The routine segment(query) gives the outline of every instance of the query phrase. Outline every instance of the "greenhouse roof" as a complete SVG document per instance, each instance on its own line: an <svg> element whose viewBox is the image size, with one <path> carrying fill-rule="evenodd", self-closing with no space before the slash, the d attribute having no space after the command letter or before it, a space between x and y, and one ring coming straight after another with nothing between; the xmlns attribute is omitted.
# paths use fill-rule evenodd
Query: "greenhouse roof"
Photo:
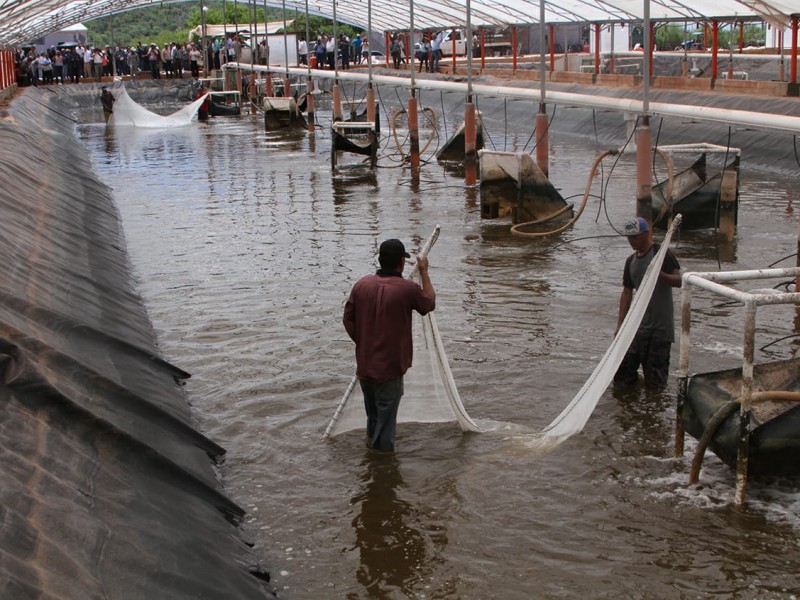
<svg viewBox="0 0 800 600"><path fill-rule="evenodd" d="M48 34L78 23L114 14L152 6L160 6L171 1L133 0L0 0L0 46L22 45ZM463 25L466 21L466 0L400 0L335 0L336 20L366 27L370 21L373 32L410 29L412 6L415 28L432 29ZM781 28L790 28L791 17L800 14L800 0L649 0L650 20L657 21L762 20ZM545 0L545 24L630 22L643 21L645 0ZM499 26L539 23L540 0L471 0L470 21L475 26L493 25ZM307 5L309 13L333 17L334 0L293 0L286 0L285 7L289 11L304 13ZM282 8L285 3L268 0L265 5Z"/></svg>

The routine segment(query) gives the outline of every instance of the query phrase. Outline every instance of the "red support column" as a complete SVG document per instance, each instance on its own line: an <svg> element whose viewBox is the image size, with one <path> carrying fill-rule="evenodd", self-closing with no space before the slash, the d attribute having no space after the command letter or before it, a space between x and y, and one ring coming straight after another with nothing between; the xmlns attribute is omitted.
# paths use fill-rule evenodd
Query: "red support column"
<svg viewBox="0 0 800 600"><path fill-rule="evenodd" d="M550 37L550 73L553 73L555 69L555 28L552 24L549 27Z"/></svg>
<svg viewBox="0 0 800 600"><path fill-rule="evenodd" d="M309 77L307 83L307 111L308 129L309 133L315 133L315 115L314 92L314 85L313 78Z"/></svg>
<svg viewBox="0 0 800 600"><path fill-rule="evenodd" d="M386 48L385 57L385 64L387 68L389 67L390 53L389 49L391 43L391 39L390 35L387 30L385 33L385 50Z"/></svg>
<svg viewBox="0 0 800 600"><path fill-rule="evenodd" d="M477 168L476 117L473 103L469 98L465 105L464 137L465 151L465 184L469 186L477 184Z"/></svg>
<svg viewBox="0 0 800 600"><path fill-rule="evenodd" d="M408 109L409 133L411 147L410 150L410 159L412 168L418 169L420 165L419 132L418 123L417 101L412 89L412 95L408 101Z"/></svg>
<svg viewBox="0 0 800 600"><path fill-rule="evenodd" d="M798 59L798 23L799 19L798 16L793 16L791 23L792 31L791 54L790 83L797 84Z"/></svg>
<svg viewBox="0 0 800 600"><path fill-rule="evenodd" d="M512 25L512 53L513 61L512 72L516 75L517 65L517 27Z"/></svg>
<svg viewBox="0 0 800 600"><path fill-rule="evenodd" d="M743 53L742 52L744 48L744 21L740 21L739 26L739 53Z"/></svg>
<svg viewBox="0 0 800 600"><path fill-rule="evenodd" d="M455 30L451 33L452 43L452 74L455 75L456 71L457 46L456 39Z"/></svg>
<svg viewBox="0 0 800 600"><path fill-rule="evenodd" d="M485 44L485 30L481 29L480 37L481 55L481 70L482 74L485 69L485 57L486 53Z"/></svg>
<svg viewBox="0 0 800 600"><path fill-rule="evenodd" d="M536 117L536 125L535 129L536 139L536 161L539 167L545 176L549 178L549 136L548 129L549 125L546 111L546 107L544 103L540 103L540 107Z"/></svg>
<svg viewBox="0 0 800 600"><path fill-rule="evenodd" d="M718 77L718 42L719 22L716 20L712 20L712 54L711 77L712 81Z"/></svg>
<svg viewBox="0 0 800 600"><path fill-rule="evenodd" d="M595 62L595 68L594 70L595 74L600 74L600 24L596 22L594 26L595 40L595 50L594 54Z"/></svg>

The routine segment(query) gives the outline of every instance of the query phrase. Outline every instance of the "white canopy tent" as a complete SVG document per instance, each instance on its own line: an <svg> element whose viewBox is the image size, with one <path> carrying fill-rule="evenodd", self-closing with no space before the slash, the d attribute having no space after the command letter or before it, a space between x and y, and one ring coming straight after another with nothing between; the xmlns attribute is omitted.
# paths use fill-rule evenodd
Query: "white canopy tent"
<svg viewBox="0 0 800 600"><path fill-rule="evenodd" d="M150 0L0 0L0 46L20 45L78 22L84 22L113 14L166 3ZM790 28L792 16L800 15L800 0L697 0L693 2L682 0L649 0L650 20L655 21L672 21L749 20L766 21L777 27ZM645 0L545 0L544 21L549 24L630 22L643 21ZM336 20L366 27L368 20L368 8L371 4L371 28L375 31L407 29L410 23L411 5L410 0L336 0ZM472 25L510 25L535 23L539 21L541 0L470 0ZM466 23L466 0L414 0L413 5L415 28L445 28ZM333 16L333 0L309 0L309 14ZM306 12L306 0L286 0L286 10ZM265 5L281 8L284 4L268 0Z"/></svg>

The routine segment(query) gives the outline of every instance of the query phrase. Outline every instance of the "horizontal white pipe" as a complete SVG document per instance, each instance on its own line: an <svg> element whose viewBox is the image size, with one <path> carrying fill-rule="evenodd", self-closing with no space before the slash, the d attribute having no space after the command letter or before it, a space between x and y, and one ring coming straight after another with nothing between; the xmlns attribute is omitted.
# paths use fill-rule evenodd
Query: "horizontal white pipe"
<svg viewBox="0 0 800 600"><path fill-rule="evenodd" d="M800 267L787 267L785 268L762 269L731 271L693 272L688 272L684 275L692 275L714 281L740 281L745 280L774 278L793 277L800 275Z"/></svg>
<svg viewBox="0 0 800 600"><path fill-rule="evenodd" d="M659 150L666 152L702 152L715 153L734 154L738 155L741 153L741 149L728 147L707 143L695 143L691 144L682 144L660 145L658 146Z"/></svg>
<svg viewBox="0 0 800 600"><path fill-rule="evenodd" d="M800 117L711 107L649 102L649 115L690 119L695 119L727 125L735 125L763 130L779 131L788 134L800 134ZM634 99L625 99L547 90L545 94L546 102L550 104L575 106L631 112L639 114L643 112L643 101ZM541 100L540 89L480 85L472 84L473 95L512 98L537 102ZM336 71L291 67L267 66L232 63L226 63L225 68L240 67L244 70L260 72L276 72L299 76L310 76L318 78L336 79ZM467 83L426 79L416 79L413 88L453 92L467 94ZM371 79L374 83L399 87L413 87L409 78L397 76L373 75ZM357 73L350 71L338 71L338 79L343 81L369 82L369 73Z"/></svg>
<svg viewBox="0 0 800 600"><path fill-rule="evenodd" d="M772 292L753 292L741 291L721 284L720 281L737 281L783 277L794 277L800 274L800 268L788 268L784 269L770 269L745 271L713 272L702 273L688 272L681 275L685 286L692 285L719 295L745 304L749 302L759 306L764 305L787 304L800 304L800 293Z"/></svg>

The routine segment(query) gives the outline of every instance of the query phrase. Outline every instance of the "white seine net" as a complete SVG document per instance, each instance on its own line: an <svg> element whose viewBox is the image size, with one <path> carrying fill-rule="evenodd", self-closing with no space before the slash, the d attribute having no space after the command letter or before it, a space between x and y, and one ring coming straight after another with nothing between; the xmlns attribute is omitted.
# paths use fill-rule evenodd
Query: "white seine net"
<svg viewBox="0 0 800 600"><path fill-rule="evenodd" d="M151 112L131 99L123 87L111 91L115 96L115 102L109 123L118 126L128 126L144 128L169 128L186 126L190 124L199 108L205 100L205 95L170 115L164 116Z"/></svg>

